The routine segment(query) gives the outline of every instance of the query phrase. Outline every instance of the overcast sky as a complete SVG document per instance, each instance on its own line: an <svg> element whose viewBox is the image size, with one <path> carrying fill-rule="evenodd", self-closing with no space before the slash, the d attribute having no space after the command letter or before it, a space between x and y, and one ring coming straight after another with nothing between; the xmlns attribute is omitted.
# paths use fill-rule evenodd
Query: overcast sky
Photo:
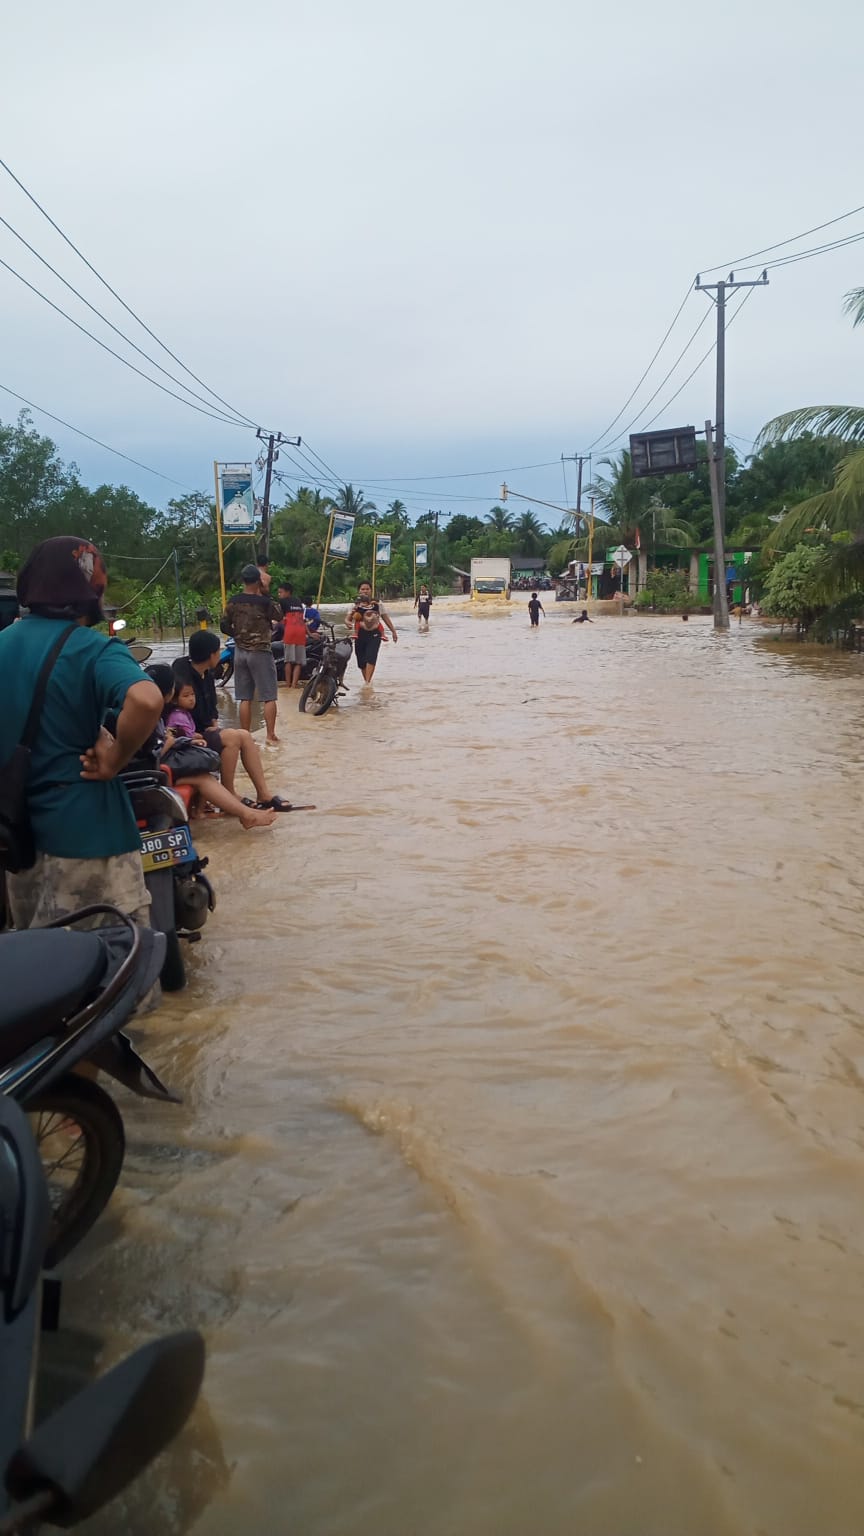
<svg viewBox="0 0 864 1536"><path fill-rule="evenodd" d="M339 477L361 483L381 506L398 493L413 509L485 510L498 496L499 472L527 495L564 500L561 468L515 470L588 448L622 407L695 276L864 204L860 87L864 8L855 0L731 0L718 12L673 0L579 5L570 0L242 0L150 0L134 7L109 0L34 0L4 16L0 154L118 292L205 383L255 421L304 436ZM210 487L213 459L253 458L251 434L188 410L120 366L0 267L0 383L190 487ZM750 440L768 417L802 403L861 401L864 336L841 315L843 292L864 281L864 243L774 272L728 333L728 430ZM117 305L1 170L0 213L115 322L173 373L179 370ZM658 412L710 344L712 317L651 407L643 409L709 304L694 293L650 376L611 434ZM178 490L34 416L91 483L125 482L159 506ZM0 256L110 343L112 335L1 226ZM710 360L655 425L701 424L714 411ZM801 243L803 247L864 229L864 213ZM0 420L13 420L19 404L0 391ZM487 478L431 480L430 476L489 469ZM116 349L155 371L115 336Z"/></svg>

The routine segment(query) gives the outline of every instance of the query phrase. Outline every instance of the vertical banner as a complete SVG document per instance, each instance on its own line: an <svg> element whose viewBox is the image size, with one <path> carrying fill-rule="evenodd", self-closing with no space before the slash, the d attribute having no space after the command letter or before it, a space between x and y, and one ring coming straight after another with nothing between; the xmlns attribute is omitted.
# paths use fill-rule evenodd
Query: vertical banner
<svg viewBox="0 0 864 1536"><path fill-rule="evenodd" d="M375 540L375 562L376 566L391 563L392 538L390 535L386 535L378 534Z"/></svg>
<svg viewBox="0 0 864 1536"><path fill-rule="evenodd" d="M222 524L223 531L231 533L253 533L255 528L255 499L252 487L252 464L223 463L219 465L218 477Z"/></svg>
<svg viewBox="0 0 864 1536"><path fill-rule="evenodd" d="M428 543L424 542L416 542L414 546L415 552L415 565L419 567L428 565Z"/></svg>
<svg viewBox="0 0 864 1536"><path fill-rule="evenodd" d="M347 514L333 513L332 526L330 535L329 554L331 558L348 559L350 552L355 522L355 516Z"/></svg>

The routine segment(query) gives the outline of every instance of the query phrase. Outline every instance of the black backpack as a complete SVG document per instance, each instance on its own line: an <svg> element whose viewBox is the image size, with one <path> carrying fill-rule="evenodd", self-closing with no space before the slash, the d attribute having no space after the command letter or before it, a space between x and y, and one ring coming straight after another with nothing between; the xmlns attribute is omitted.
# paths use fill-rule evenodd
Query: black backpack
<svg viewBox="0 0 864 1536"><path fill-rule="evenodd" d="M0 769L0 869L15 873L30 869L35 862L36 852L27 800L32 748L36 739L50 674L65 644L77 626L74 622L66 628L51 648L39 672L32 701L21 739Z"/></svg>

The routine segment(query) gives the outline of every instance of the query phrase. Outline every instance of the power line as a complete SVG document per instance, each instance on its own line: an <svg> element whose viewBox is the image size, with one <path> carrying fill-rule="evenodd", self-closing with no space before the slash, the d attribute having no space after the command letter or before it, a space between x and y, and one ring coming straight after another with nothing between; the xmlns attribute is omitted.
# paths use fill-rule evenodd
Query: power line
<svg viewBox="0 0 864 1536"><path fill-rule="evenodd" d="M72 284L0 214L0 223L8 229L12 235L94 314L100 319L115 333L166 377L206 406L211 407L212 402L192 389L154 359L118 327L100 310L94 305ZM238 425L253 425L246 418L237 420Z"/></svg>
<svg viewBox="0 0 864 1536"><path fill-rule="evenodd" d="M522 472L534 469L553 467L557 467L560 460L556 460L533 464L492 469L485 471L459 472L438 475L432 474L420 476L413 476L375 477L376 484L380 484L398 480L402 484L414 481L432 482L437 480L475 478L489 478L511 473Z"/></svg>
<svg viewBox="0 0 864 1536"><path fill-rule="evenodd" d="M845 213L777 243L745 255L737 259L701 269L706 274L719 270L742 269L743 263L789 245L864 211L864 204Z"/></svg>
<svg viewBox="0 0 864 1536"><path fill-rule="evenodd" d="M622 437L626 435L650 406L668 381L693 344L697 335L709 317L710 311L706 310L703 316L675 361L653 393L640 409L630 423L612 439L606 442L600 451L604 451L609 448Z"/></svg>
<svg viewBox="0 0 864 1536"><path fill-rule="evenodd" d="M860 242L864 237L864 231L860 231L849 236L797 253L792 253L765 264L767 271L812 258ZM738 270L750 270L754 268L746 266Z"/></svg>
<svg viewBox="0 0 864 1536"><path fill-rule="evenodd" d="M229 425L240 427L242 422L207 409L178 394L150 376L107 344L70 315L28 280L6 261L0 258L0 265L7 270L76 328L128 368L162 391L195 411Z"/></svg>
<svg viewBox="0 0 864 1536"><path fill-rule="evenodd" d="M687 377L675 392L659 411L641 428L646 432L665 412L696 374L716 348L716 340L715 340ZM750 287L744 297L726 323L725 327L726 331L744 307L754 290ZM706 315L710 315L710 310L706 310Z"/></svg>
<svg viewBox="0 0 864 1536"><path fill-rule="evenodd" d="M27 406L109 452L146 471L188 491L195 489L166 475L150 466L139 461L103 442L44 408L27 399L0 382L0 388Z"/></svg>
<svg viewBox="0 0 864 1536"><path fill-rule="evenodd" d="M617 423L637 393L667 341L692 292L692 287L688 286L683 299L661 341L637 383L618 413L608 425L589 446L589 453L608 434Z"/></svg>
<svg viewBox="0 0 864 1536"><path fill-rule="evenodd" d="M99 281L126 311L165 352L197 383L220 404L249 425L254 426L254 422L239 411L215 392L186 365L156 334L125 301L94 266L11 169L6 162L0 159L0 165L42 215Z"/></svg>

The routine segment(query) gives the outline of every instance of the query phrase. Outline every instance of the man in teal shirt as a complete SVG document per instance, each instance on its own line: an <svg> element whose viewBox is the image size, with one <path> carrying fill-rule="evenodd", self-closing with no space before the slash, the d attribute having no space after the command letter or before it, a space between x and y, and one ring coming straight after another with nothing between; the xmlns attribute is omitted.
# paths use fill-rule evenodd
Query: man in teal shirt
<svg viewBox="0 0 864 1536"><path fill-rule="evenodd" d="M148 922L149 896L143 878L138 830L126 787L116 776L156 726L163 704L161 693L119 642L98 634L92 627L103 619L102 600L108 580L100 552L86 539L61 536L38 545L18 575L18 598L29 614L0 635L0 763L7 761L22 735L40 668L61 634L75 624L50 674L31 762L28 802L37 853L33 868L7 877L10 909L16 928L37 927L93 902L112 903L140 921ZM115 735L106 732L103 722L108 711L117 712Z"/></svg>

